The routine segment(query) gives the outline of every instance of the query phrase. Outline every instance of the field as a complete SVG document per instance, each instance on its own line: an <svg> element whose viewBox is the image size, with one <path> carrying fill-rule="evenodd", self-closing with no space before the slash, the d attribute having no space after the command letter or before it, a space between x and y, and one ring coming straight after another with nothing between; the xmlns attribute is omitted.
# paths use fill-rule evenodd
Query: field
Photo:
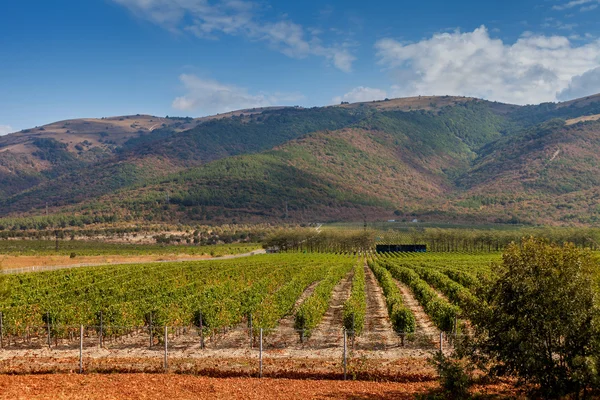
<svg viewBox="0 0 600 400"><path fill-rule="evenodd" d="M461 309L478 300L473 293L479 282L492 274L491 264L500 261L500 253L438 253L366 255L303 253L255 255L241 258L195 262L147 263L90 267L5 276L9 296L0 304L2 327L0 373L15 373L124 372L175 372L216 377L246 377L381 380L409 383L428 382L435 386L436 374L427 360L437 350L451 351L453 338L465 332Z"/></svg>
<svg viewBox="0 0 600 400"><path fill-rule="evenodd" d="M23 269L33 269L32 267L74 266L104 264L117 264L183 260L188 261L249 253L260 249L262 245L254 243L239 243L205 246L144 244L108 243L103 242L75 240L60 241L57 251L55 241L43 240L0 240L0 269L8 270Z"/></svg>

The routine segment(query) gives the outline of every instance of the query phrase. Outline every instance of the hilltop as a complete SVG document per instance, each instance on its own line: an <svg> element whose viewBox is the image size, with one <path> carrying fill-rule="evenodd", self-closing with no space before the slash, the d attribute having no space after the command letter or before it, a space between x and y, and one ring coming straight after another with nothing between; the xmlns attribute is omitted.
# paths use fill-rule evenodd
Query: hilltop
<svg viewBox="0 0 600 400"><path fill-rule="evenodd" d="M53 212L70 212L87 214L118 213L122 218L179 221L272 221L355 220L370 217L465 222L504 222L542 224L596 224L600 213L593 199L599 196L600 156L600 94L564 103L518 106L465 97L427 96L315 108L283 107L244 110L203 118L163 118L145 115L63 121L0 137L0 197L2 215L39 215L47 202Z"/></svg>

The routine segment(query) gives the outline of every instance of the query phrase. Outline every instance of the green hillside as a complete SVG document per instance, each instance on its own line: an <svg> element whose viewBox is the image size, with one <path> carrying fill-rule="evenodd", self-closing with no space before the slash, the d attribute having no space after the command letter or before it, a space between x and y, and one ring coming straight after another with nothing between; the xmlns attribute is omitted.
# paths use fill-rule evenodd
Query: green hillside
<svg viewBox="0 0 600 400"><path fill-rule="evenodd" d="M0 185L2 215L23 212L34 215L48 203L53 210L88 214L115 212L130 219L212 221L266 220L271 221L358 220L366 216L373 218L415 218L444 221L567 224L596 224L597 207L590 205L583 194L595 193L599 180L600 121L566 120L600 114L600 97L592 97L573 102L520 107L474 99L443 97L404 99L336 107L247 110L204 120L172 119L155 129L132 133L94 161L72 150L72 144L51 139L30 143L37 148L30 155L53 167L39 170L19 164L19 156L8 151L0 152L0 166L10 164L12 173Z"/></svg>

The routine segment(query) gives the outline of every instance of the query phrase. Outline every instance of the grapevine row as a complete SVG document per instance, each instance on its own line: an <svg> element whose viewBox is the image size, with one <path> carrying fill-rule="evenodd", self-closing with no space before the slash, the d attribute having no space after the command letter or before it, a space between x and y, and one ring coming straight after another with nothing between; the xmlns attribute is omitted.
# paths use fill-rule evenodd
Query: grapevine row
<svg viewBox="0 0 600 400"><path fill-rule="evenodd" d="M424 281L420 277L414 270L389 263L385 266L390 272L392 276L410 287L415 296L426 312L438 328L443 331L452 331L454 327L455 319L459 312L458 307L452 305L442 298Z"/></svg>
<svg viewBox="0 0 600 400"><path fill-rule="evenodd" d="M390 319L395 332L400 333L414 333L416 324L414 316L410 309L404 305L400 291L389 271L383 267L376 261L370 260L368 263L383 290Z"/></svg>
<svg viewBox="0 0 600 400"><path fill-rule="evenodd" d="M354 267L354 273L352 283L352 290L350 296L343 306L343 322L345 329L351 332L351 334L357 336L361 334L364 327L366 312L366 290L364 264L360 259Z"/></svg>

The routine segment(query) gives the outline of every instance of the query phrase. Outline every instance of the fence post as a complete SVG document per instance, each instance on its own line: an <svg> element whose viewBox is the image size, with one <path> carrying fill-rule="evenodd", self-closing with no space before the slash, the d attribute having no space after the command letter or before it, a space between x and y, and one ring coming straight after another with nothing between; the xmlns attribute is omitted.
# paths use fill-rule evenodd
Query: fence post
<svg viewBox="0 0 600 400"><path fill-rule="evenodd" d="M345 328L344 327L343 334L343 370L344 380L348 379L347 378L347 333Z"/></svg>
<svg viewBox="0 0 600 400"><path fill-rule="evenodd" d="M83 373L83 342L84 328L82 324L80 327L80 339L79 358L79 372L80 374Z"/></svg>
<svg viewBox="0 0 600 400"><path fill-rule="evenodd" d="M443 353L443 333L444 332L440 331L440 342L439 349L440 353Z"/></svg>
<svg viewBox="0 0 600 400"><path fill-rule="evenodd" d="M168 328L166 325L164 328L164 368L166 372L168 369Z"/></svg>
<svg viewBox="0 0 600 400"><path fill-rule="evenodd" d="M263 330L264 329L260 328L260 335L259 354L259 378L262 378L263 374L263 359L262 355L263 349Z"/></svg>
<svg viewBox="0 0 600 400"><path fill-rule="evenodd" d="M152 313L150 313L149 318L149 328L150 344L150 348L152 348L153 344L153 328Z"/></svg>
<svg viewBox="0 0 600 400"><path fill-rule="evenodd" d="M202 311L200 311L199 316L200 337L200 348L203 349L205 348L203 330L203 318Z"/></svg>
<svg viewBox="0 0 600 400"><path fill-rule="evenodd" d="M103 346L103 314L101 310L99 316L100 321L99 338L99 345L101 349Z"/></svg>
<svg viewBox="0 0 600 400"><path fill-rule="evenodd" d="M0 349L3 348L3 314L4 313L0 312Z"/></svg>
<svg viewBox="0 0 600 400"><path fill-rule="evenodd" d="M47 336L48 346L50 349L51 345L51 329L50 320L50 316L49 312L46 313L47 321Z"/></svg>
<svg viewBox="0 0 600 400"><path fill-rule="evenodd" d="M351 334L352 340L352 349L354 349L355 343L355 315L353 312L352 317L352 330Z"/></svg>
<svg viewBox="0 0 600 400"><path fill-rule="evenodd" d="M253 326L252 313L249 313L248 318L249 333L250 341L250 347L252 350L253 346Z"/></svg>

